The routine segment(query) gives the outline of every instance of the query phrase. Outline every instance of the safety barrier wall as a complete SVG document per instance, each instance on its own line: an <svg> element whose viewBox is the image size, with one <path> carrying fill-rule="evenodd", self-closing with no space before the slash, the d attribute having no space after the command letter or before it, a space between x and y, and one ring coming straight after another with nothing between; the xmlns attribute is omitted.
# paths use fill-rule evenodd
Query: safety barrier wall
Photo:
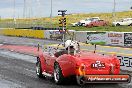
<svg viewBox="0 0 132 88"><path fill-rule="evenodd" d="M117 55L117 57L118 57L120 61L120 65L122 70L132 71L132 56L126 56L128 55L125 56L121 55Z"/></svg>
<svg viewBox="0 0 132 88"><path fill-rule="evenodd" d="M81 42L88 43L101 44L105 44L106 42L105 36L106 32L102 32L90 31L78 31L73 34L75 34L75 38L76 40Z"/></svg>
<svg viewBox="0 0 132 88"><path fill-rule="evenodd" d="M44 34L45 34L44 30L39 30L25 29L3 29L2 31L1 29L1 34L11 36L24 37L38 38L45 38Z"/></svg>
<svg viewBox="0 0 132 88"><path fill-rule="evenodd" d="M40 30L26 29L12 29L14 28L10 29L8 28L6 29L1 29L0 32L1 35L14 36L21 37L25 37L38 38L49 39L58 40L58 39L62 40L63 36L63 33L60 33L59 30ZM65 39L70 39L74 38L74 30L69 30L68 34L65 35Z"/></svg>
<svg viewBox="0 0 132 88"><path fill-rule="evenodd" d="M105 45L107 41L106 36L106 32L87 32L87 43L95 44L104 45Z"/></svg>
<svg viewBox="0 0 132 88"><path fill-rule="evenodd" d="M132 47L132 32L107 32L106 35L107 41L107 45L111 45L114 46L112 45L119 46L123 46Z"/></svg>
<svg viewBox="0 0 132 88"><path fill-rule="evenodd" d="M75 39L80 42L85 42L86 44L87 38L87 32L83 31L78 31L74 33L75 35Z"/></svg>
<svg viewBox="0 0 132 88"><path fill-rule="evenodd" d="M91 32L85 31L86 32L82 31L79 31L74 33L75 35L75 39L78 41L86 43L96 44L103 45L118 46L123 46L132 47L132 32L99 32L89 31Z"/></svg>
<svg viewBox="0 0 132 88"><path fill-rule="evenodd" d="M62 40L63 36L63 33L58 30L45 30L45 39L51 39L58 40ZM65 40L74 38L74 35L75 31L73 30L69 30L68 33L65 34Z"/></svg>
<svg viewBox="0 0 132 88"><path fill-rule="evenodd" d="M108 32L106 33L107 43L105 44L109 45L122 46L124 46L124 33L122 32Z"/></svg>
<svg viewBox="0 0 132 88"><path fill-rule="evenodd" d="M4 34L3 33L3 29L0 29L0 35Z"/></svg>
<svg viewBox="0 0 132 88"><path fill-rule="evenodd" d="M125 46L132 47L132 32L104 32L88 31L78 31L70 30L69 29L68 34L65 35L65 39L67 40L68 39L74 39L81 42L95 44L104 45L119 46ZM50 39L57 40L59 40L57 39L62 40L63 36L63 33L60 33L59 30L41 30L25 29L0 29L0 34L12 36L19 36L26 37L41 38Z"/></svg>
<svg viewBox="0 0 132 88"><path fill-rule="evenodd" d="M45 38L48 39L56 39L54 40L62 39L62 33L59 32L59 30L45 30Z"/></svg>

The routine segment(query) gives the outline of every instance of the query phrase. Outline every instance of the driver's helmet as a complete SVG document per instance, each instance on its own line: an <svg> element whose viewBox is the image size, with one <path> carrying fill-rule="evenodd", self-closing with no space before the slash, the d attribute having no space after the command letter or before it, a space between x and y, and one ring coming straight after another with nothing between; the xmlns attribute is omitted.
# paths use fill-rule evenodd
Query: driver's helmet
<svg viewBox="0 0 132 88"><path fill-rule="evenodd" d="M67 51L69 46L71 48L69 49L79 50L79 43L77 41L67 40L65 43L65 48Z"/></svg>

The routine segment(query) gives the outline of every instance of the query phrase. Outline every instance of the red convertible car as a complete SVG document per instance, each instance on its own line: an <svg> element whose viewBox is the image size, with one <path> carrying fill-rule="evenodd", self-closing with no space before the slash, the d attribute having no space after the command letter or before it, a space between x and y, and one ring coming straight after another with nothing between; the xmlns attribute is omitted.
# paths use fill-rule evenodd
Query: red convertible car
<svg viewBox="0 0 132 88"><path fill-rule="evenodd" d="M129 82L129 75L119 75L120 73L120 63L119 58L118 60L116 56L110 56L99 54L95 52L91 52L80 50L80 46L78 42L69 40L67 40L65 44L62 44L66 47L63 49L62 47L60 43L57 47L58 48L50 47L45 49L47 50L44 52L39 53L39 55L37 58L36 69L36 73L39 78L44 78L47 76L53 77L56 84L61 84L63 83L65 78L70 77L76 77L77 83L80 85L87 83L116 83L125 82ZM61 47L61 49L57 49L60 48L60 45Z"/></svg>
<svg viewBox="0 0 132 88"><path fill-rule="evenodd" d="M92 27L103 26L107 26L109 22L108 21L100 20L95 20L97 21L93 21L86 25L86 27Z"/></svg>

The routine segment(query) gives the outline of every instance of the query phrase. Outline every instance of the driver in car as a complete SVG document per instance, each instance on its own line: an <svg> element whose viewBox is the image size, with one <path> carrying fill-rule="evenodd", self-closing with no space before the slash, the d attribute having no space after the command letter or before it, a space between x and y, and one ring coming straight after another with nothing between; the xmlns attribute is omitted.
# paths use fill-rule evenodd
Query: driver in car
<svg viewBox="0 0 132 88"><path fill-rule="evenodd" d="M64 54L69 54L67 53L74 54L75 49L77 52L79 49L79 43L77 41L67 40L64 45L65 47L65 49L55 53L55 56L58 57Z"/></svg>

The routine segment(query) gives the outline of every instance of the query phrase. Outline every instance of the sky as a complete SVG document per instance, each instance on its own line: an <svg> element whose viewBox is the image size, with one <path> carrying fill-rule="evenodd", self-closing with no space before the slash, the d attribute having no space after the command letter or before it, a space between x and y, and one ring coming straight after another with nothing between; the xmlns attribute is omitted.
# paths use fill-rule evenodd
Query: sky
<svg viewBox="0 0 132 88"><path fill-rule="evenodd" d="M0 0L0 14L1 18L15 18L32 17L50 17L51 11L51 0L25 0L26 1L25 8L25 12L24 9L24 0L4 0ZM67 14L78 13L93 13L108 12L112 12L113 10L113 6L114 0L52 0L53 4L52 5L53 9L52 10L52 14L53 16L57 16L58 14L58 10L67 10ZM130 8L132 5L132 0L115 0L116 2L116 7L115 11L119 12L120 11L128 11L132 10ZM15 1L15 5L14 3Z"/></svg>

